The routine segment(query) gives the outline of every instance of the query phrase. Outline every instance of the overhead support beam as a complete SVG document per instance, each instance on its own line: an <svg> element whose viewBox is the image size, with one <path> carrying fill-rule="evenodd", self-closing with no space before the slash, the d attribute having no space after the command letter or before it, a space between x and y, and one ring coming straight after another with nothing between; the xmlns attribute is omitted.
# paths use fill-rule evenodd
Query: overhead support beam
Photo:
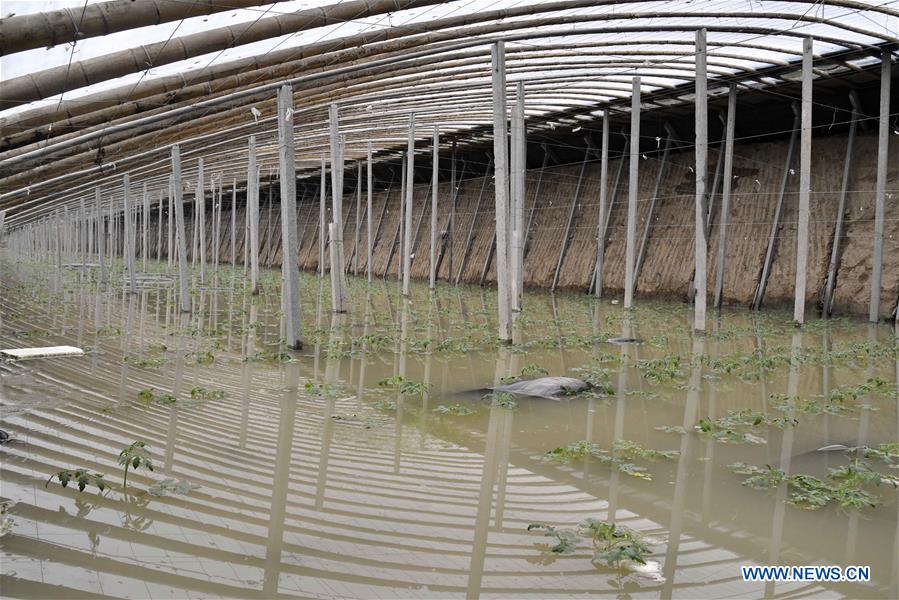
<svg viewBox="0 0 899 600"><path fill-rule="evenodd" d="M402 272L402 292L404 296L410 296L412 249L412 229L414 186L414 163L415 141L415 113L409 115L409 124L407 145L406 178L404 205L404 226Z"/></svg>
<svg viewBox="0 0 899 600"><path fill-rule="evenodd" d="M631 121L628 196L628 203L626 233L625 278L624 287L624 309L633 308L634 282L636 223L640 138L640 102L641 88L640 77L633 77L632 84Z"/></svg>
<svg viewBox="0 0 899 600"><path fill-rule="evenodd" d="M881 56L880 112L879 116L877 168L875 190L875 212L873 245L873 262L872 266L869 311L869 322L879 322L882 285L884 223L885 215L885 196L887 173L889 141L888 136L888 124L890 113L891 52L883 49Z"/></svg>
<svg viewBox="0 0 899 600"><path fill-rule="evenodd" d="M302 349L302 335L298 259L296 199L295 149L294 136L294 105L292 89L290 85L284 85L278 91L278 144L282 238L282 305L286 323L286 346L294 350Z"/></svg>
<svg viewBox="0 0 899 600"><path fill-rule="evenodd" d="M185 234L185 222L183 208L183 185L181 173L180 145L174 144L171 149L173 198L176 227L177 231L175 236L177 245L179 277L179 306L181 312L190 312L191 308L189 289L187 258L187 248ZM253 149L255 140L251 137L250 147Z"/></svg>
<svg viewBox="0 0 899 600"><path fill-rule="evenodd" d="M508 154L507 131L505 43L501 40L494 43L492 47L492 90L495 205L497 258L498 314L498 337L501 342L512 343L508 265L509 212L508 187Z"/></svg>
<svg viewBox="0 0 899 600"><path fill-rule="evenodd" d="M708 152L707 66L706 29L699 29L696 33L696 53L695 130L696 187L695 202L695 284L696 294L694 300L694 330L704 332L706 328L707 286L707 262L708 248L706 228L706 197Z"/></svg>
<svg viewBox="0 0 899 600"><path fill-rule="evenodd" d="M721 209L716 265L716 278L714 302L714 308L720 308L722 303L726 253L726 243L730 212L730 204L733 176L733 157L736 109L736 84L731 84L729 88L727 114L725 128L725 139Z"/></svg>
<svg viewBox="0 0 899 600"><path fill-rule="evenodd" d="M794 297L794 322L800 324L804 323L805 317L808 252L810 205L812 126L812 102L813 86L812 82L813 56L813 41L811 37L806 37L803 42L801 116L799 199L797 239L797 252Z"/></svg>

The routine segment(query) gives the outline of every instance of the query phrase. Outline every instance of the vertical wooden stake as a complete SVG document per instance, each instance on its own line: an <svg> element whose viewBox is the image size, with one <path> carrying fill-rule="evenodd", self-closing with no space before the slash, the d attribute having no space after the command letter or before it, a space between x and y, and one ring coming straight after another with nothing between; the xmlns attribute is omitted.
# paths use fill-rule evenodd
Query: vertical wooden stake
<svg viewBox="0 0 899 600"><path fill-rule="evenodd" d="M301 312L300 307L299 273L297 261L298 250L296 204L295 148L293 123L294 105L292 89L291 85L282 85L278 92L278 133L281 219L282 229L282 295L286 324L286 343L289 348L297 350L302 348Z"/></svg>
<svg viewBox="0 0 899 600"><path fill-rule="evenodd" d="M695 234L694 238L695 264L695 284L696 294L694 298L694 331L706 331L707 290L707 260L708 248L705 225L708 148L707 72L706 29L700 29L696 32L695 135L695 157L696 161L695 174L696 181L695 198Z"/></svg>

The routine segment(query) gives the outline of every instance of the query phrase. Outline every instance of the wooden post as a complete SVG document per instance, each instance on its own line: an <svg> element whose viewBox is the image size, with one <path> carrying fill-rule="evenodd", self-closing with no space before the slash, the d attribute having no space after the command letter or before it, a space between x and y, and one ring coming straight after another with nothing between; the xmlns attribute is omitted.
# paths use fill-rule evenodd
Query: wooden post
<svg viewBox="0 0 899 600"><path fill-rule="evenodd" d="M492 47L492 88L495 203L497 251L498 318L498 336L501 341L510 343L512 339L510 316L510 300L508 272L509 205L508 196L508 160L505 61L504 41L495 41Z"/></svg>
<svg viewBox="0 0 899 600"><path fill-rule="evenodd" d="M882 277L884 224L885 212L885 194L887 174L888 148L888 124L890 111L891 50L883 49L881 56L881 78L877 168L875 192L875 211L873 260L869 312L869 322L879 322L880 312L880 301Z"/></svg>
<svg viewBox="0 0 899 600"><path fill-rule="evenodd" d="M636 222L639 160L640 138L640 77L634 77L632 83L630 151L626 237L624 308L631 308L633 303L635 254Z"/></svg>
<svg viewBox="0 0 899 600"><path fill-rule="evenodd" d="M180 149L179 145L174 144L171 151L172 163L173 200L177 233L177 251L178 255L180 310L184 312L190 312L191 308L188 285L188 276L187 255L183 206ZM251 137L251 147L255 146Z"/></svg>
<svg viewBox="0 0 899 600"><path fill-rule="evenodd" d="M794 321L800 324L804 323L806 295L810 199L812 127L812 96L813 42L812 37L806 37L803 44L802 77L800 160L799 203L797 238L797 252L794 300Z"/></svg>
<svg viewBox="0 0 899 600"><path fill-rule="evenodd" d="M730 201L733 176L733 157L736 109L736 84L732 83L729 88L728 107L725 136L725 148L723 182L721 205L721 212L716 265L716 280L714 306L719 309L722 303L723 287L726 253L726 239L729 220Z"/></svg>
<svg viewBox="0 0 899 600"><path fill-rule="evenodd" d="M123 203L124 207L124 218L123 225L124 229L123 246L123 251L125 255L125 261L128 274L128 290L130 294L136 294L137 290L136 286L135 259L135 235L132 227L131 210L130 185L130 174L126 172L123 178L124 199Z"/></svg>
<svg viewBox="0 0 899 600"><path fill-rule="evenodd" d="M368 283L371 284L372 280L372 259L373 255L372 220L373 179L372 166L372 145L369 141L367 144L367 208L366 212L367 230L367 259L366 266Z"/></svg>
<svg viewBox="0 0 899 600"><path fill-rule="evenodd" d="M705 227L708 148L707 72L706 29L700 29L696 31L695 100L695 158L696 162L695 173L695 234L694 238L695 266L694 328L695 331L706 331L707 285L707 262L708 246Z"/></svg>
<svg viewBox="0 0 899 600"><path fill-rule="evenodd" d="M604 259L605 239L605 233L607 225L607 198L608 164L610 124L609 112L607 108L603 113L603 125L601 143L601 161L599 203L599 213L597 225L597 251L594 272L594 291L597 299L602 298L602 275Z"/></svg>
<svg viewBox="0 0 899 600"><path fill-rule="evenodd" d="M411 113L409 121L407 148L406 175L405 197L403 249L403 277L402 292L405 297L410 295L412 229L414 189L414 162L415 140L415 114Z"/></svg>
<svg viewBox="0 0 899 600"><path fill-rule="evenodd" d="M434 289L436 285L436 267L437 263L436 248L438 209L439 165L439 125L434 126L432 149L432 186L430 248L429 288Z"/></svg>
<svg viewBox="0 0 899 600"><path fill-rule="evenodd" d="M291 85L283 85L278 92L278 134L282 239L282 296L286 325L286 343L289 348L298 350L302 348L301 311L300 306L299 273L297 261L298 250L297 229L296 199L295 149L293 124L294 104Z"/></svg>
<svg viewBox="0 0 899 600"><path fill-rule="evenodd" d="M247 207L249 230L249 249L251 284L252 295L259 295L259 186L256 151L256 136L250 135L248 143Z"/></svg>

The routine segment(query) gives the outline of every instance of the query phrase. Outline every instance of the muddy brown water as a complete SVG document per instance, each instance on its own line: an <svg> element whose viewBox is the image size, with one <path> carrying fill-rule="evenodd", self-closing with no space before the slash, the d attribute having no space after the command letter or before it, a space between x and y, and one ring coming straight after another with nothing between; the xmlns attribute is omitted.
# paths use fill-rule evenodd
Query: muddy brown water
<svg viewBox="0 0 899 600"><path fill-rule="evenodd" d="M148 279L137 296L71 271L59 275L46 266L5 260L0 266L0 348L71 344L87 349L85 356L0 363L0 417L12 440L2 447L1 496L12 501L8 533L0 539L0 592L7 597L256 597L376 598L511 597L899 597L899 503L893 486L869 487L880 505L859 510L829 506L812 511L790 503L786 485L770 491L751 489L727 465L738 461L822 477L851 460L845 452L814 452L828 443L875 446L899 440L896 339L892 328L840 319L793 328L786 313L725 310L704 338L691 335L689 305L642 301L634 312L583 296L528 292L511 348L495 344L495 294L478 288L439 286L435 294L416 284L411 299L402 299L396 281L350 281L351 307L346 315L331 315L328 282L304 274L302 284L304 351L282 356L277 272L266 273L261 297L247 295L241 269L224 268L208 286L194 285L192 313L178 313L170 283ZM651 544L650 567L639 572L591 564L592 550L585 539L571 555L549 553L552 539L526 529L534 521L571 529L586 518L612 520L646 535ZM596 393L553 401L518 398L516 407L504 409L465 391L488 388L506 377L539 367L552 375L593 376L605 384ZM669 460L632 459L652 480L632 476L590 457L565 463L545 458L546 451L585 439L608 450L616 439L680 453ZM871 565L869 583L745 583L741 565ZM742 428L754 443L726 443L692 429L699 421L746 409L799 420L797 425ZM822 403L832 394L878 378L885 382L835 414L780 410L784 396ZM103 473L113 488L104 494L46 481L55 471L77 468ZM146 441L154 469L129 472L127 493L121 489L120 449L137 440ZM432 385L426 394L402 394L379 381L397 375ZM162 481L189 482L190 493L149 494ZM637 345L610 345L611 337L637 337ZM472 411L468 416L440 412L458 404ZM686 434L660 432L664 426L684 426ZM896 475L896 470L870 459L871 467Z"/></svg>

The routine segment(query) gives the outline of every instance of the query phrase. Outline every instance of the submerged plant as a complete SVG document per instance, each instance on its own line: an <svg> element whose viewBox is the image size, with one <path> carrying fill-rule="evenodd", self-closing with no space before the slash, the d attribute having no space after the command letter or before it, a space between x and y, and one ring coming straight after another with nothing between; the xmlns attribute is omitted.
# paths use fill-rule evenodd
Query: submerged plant
<svg viewBox="0 0 899 600"><path fill-rule="evenodd" d="M152 388L147 388L139 391L137 395L139 401L141 401L144 405L149 406L149 404L154 403L170 406L177 403L177 397L167 393L157 395Z"/></svg>
<svg viewBox="0 0 899 600"><path fill-rule="evenodd" d="M440 405L433 410L433 412L444 415L461 416L467 416L473 414L475 411L464 405L460 404L448 405Z"/></svg>
<svg viewBox="0 0 899 600"><path fill-rule="evenodd" d="M615 440L611 453L596 444L583 440L562 447L558 447L547 452L544 456L548 459L556 460L565 463L590 457L623 473L640 479L651 480L652 476L646 468L629 461L638 458L648 460L669 459L679 455L678 451L659 451L647 448L635 442L627 440Z"/></svg>
<svg viewBox="0 0 899 600"><path fill-rule="evenodd" d="M517 409L518 403L514 400L515 396L511 393L499 391L494 391L484 395L482 399L489 402L491 406L495 406L511 410Z"/></svg>
<svg viewBox="0 0 899 600"><path fill-rule="evenodd" d="M527 528L528 531L538 530L544 532L544 536L548 537L552 537L556 539L556 544L549 548L549 551L555 554L570 554L574 552L580 539L580 537L576 531L569 529L557 529L556 527L542 523L530 523Z"/></svg>
<svg viewBox="0 0 899 600"><path fill-rule="evenodd" d="M378 381L378 385L382 387L392 387L400 393L404 395L413 395L424 396L430 389L430 384L423 383L412 380L399 375L395 375Z"/></svg>
<svg viewBox="0 0 899 600"><path fill-rule="evenodd" d="M219 400L225 398L226 392L219 390L209 390L203 387L193 387L190 393L191 399L197 402L203 402L211 400Z"/></svg>
<svg viewBox="0 0 899 600"><path fill-rule="evenodd" d="M579 543L583 540L587 540L591 543L593 554L591 561L594 565L604 564L619 570L629 562L645 565L647 556L651 553L649 542L636 531L610 522L589 518L580 522L575 529L560 529L544 523L532 523L527 526L527 531L542 531L544 536L555 538L556 543L548 549L555 554L570 554L575 552Z"/></svg>
<svg viewBox="0 0 899 600"><path fill-rule="evenodd" d="M142 441L135 441L120 452L118 459L118 464L124 467L123 489L127 489L127 479L129 468L136 470L142 466L150 471L154 470L152 461L148 453L146 443Z"/></svg>
<svg viewBox="0 0 899 600"><path fill-rule="evenodd" d="M683 376L683 373L680 368L681 364L681 356L674 354L669 354L659 358L642 360L637 361L637 367L643 371L643 376L648 379L656 383L665 383Z"/></svg>
<svg viewBox="0 0 899 600"><path fill-rule="evenodd" d="M69 482L74 482L80 491L84 491L88 485L95 485L101 493L109 487L101 473L92 473L85 469L65 469L51 475L45 484L45 489L53 479L57 478L59 482L64 488L68 486Z"/></svg>

